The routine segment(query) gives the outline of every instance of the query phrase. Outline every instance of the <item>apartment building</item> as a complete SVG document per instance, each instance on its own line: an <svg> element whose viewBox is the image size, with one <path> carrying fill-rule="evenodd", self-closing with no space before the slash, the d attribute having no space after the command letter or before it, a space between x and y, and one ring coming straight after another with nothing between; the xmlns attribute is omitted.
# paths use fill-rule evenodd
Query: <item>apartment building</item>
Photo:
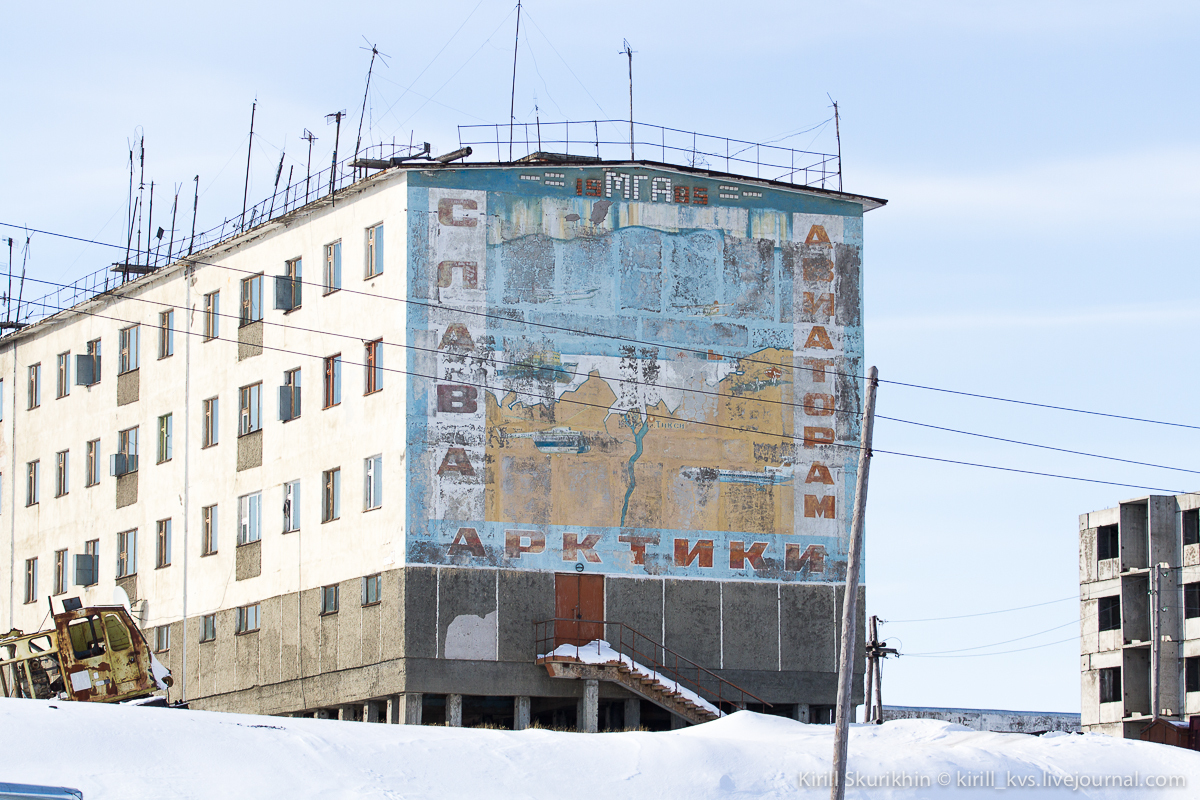
<svg viewBox="0 0 1200 800"><path fill-rule="evenodd" d="M197 708L458 724L667 725L681 716L603 676L556 675L536 658L556 647L636 631L650 659L675 659L745 692L738 702L810 719L828 719L835 700L837 637L854 487L862 365L861 280L862 214L884 202L858 195L653 162L611 162L542 154L523 163L374 162L331 195L295 204L154 270L116 266L133 278L0 338L2 438L0 521L8 530L6 617L11 627L35 630L53 602L78 595L86 606L126 602L176 681L172 696Z"/></svg>

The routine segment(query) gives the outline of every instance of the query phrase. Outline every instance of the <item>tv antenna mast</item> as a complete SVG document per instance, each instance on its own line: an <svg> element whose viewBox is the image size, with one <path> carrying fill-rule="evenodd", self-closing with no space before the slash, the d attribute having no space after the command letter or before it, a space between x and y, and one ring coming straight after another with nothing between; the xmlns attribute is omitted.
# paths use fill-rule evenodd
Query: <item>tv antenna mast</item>
<svg viewBox="0 0 1200 800"><path fill-rule="evenodd" d="M634 54L627 39L623 39L624 49L619 53L626 55L628 59L629 81L630 109L630 144L631 160L635 160L634 151L634 128L633 105L632 55Z"/></svg>
<svg viewBox="0 0 1200 800"><path fill-rule="evenodd" d="M369 94L369 89L373 68L373 64L376 57L379 56L383 64L387 67L386 60L389 56L378 51L376 45L368 41L368 45L370 45L371 59L369 66L363 103L358 130L356 145L353 160L357 160L361 144L362 134L363 120L365 116L365 110ZM365 50L369 48L359 48Z"/></svg>
<svg viewBox="0 0 1200 800"><path fill-rule="evenodd" d="M512 84L512 89L510 99L510 134L509 161L512 162L513 138L513 127L515 119L515 88L517 64L517 57L519 41L520 19L522 5L521 0L518 0L516 26L514 40L514 54Z"/></svg>
<svg viewBox="0 0 1200 800"><path fill-rule="evenodd" d="M345 109L326 115L326 120L327 124L332 124L336 123L335 144L333 151L331 166L330 186L329 190L331 195L335 189L336 185L337 151L340 138L340 122L347 114Z"/></svg>
<svg viewBox="0 0 1200 800"><path fill-rule="evenodd" d="M313 142L318 139L309 129L304 129L301 139L308 142L308 156L306 170L306 185L305 204L309 199L309 186L311 175L311 159Z"/></svg>

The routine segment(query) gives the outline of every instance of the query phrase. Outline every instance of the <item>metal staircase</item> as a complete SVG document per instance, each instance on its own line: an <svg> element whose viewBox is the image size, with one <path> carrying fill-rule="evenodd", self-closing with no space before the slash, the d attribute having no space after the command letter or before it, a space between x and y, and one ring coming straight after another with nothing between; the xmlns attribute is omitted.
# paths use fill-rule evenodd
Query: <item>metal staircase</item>
<svg viewBox="0 0 1200 800"><path fill-rule="evenodd" d="M551 677L580 680L603 680L618 684L640 697L693 724L698 724L716 719L730 711L745 708L749 702L769 707L769 703L620 622L563 618L534 622L536 656L535 663L544 665Z"/></svg>

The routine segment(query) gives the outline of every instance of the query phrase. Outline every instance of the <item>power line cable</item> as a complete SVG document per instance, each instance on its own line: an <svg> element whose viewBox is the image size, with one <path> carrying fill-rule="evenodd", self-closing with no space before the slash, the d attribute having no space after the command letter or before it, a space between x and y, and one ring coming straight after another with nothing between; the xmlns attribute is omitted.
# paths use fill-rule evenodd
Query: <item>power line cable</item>
<svg viewBox="0 0 1200 800"><path fill-rule="evenodd" d="M619 409L564 396L555 401L604 410L609 415L636 415L642 418L645 425L651 419L658 419L788 440L795 445L799 438L790 434L769 432L699 420L683 420L667 414L660 414L639 408ZM884 454L1047 477L1177 494L1184 492L1168 489L1010 468L941 458L901 452L872 449L873 453ZM523 395L532 397L538 400L532 405L541 405L546 399L543 394L504 387L497 387L456 378L457 385L469 386L491 392L498 398L510 395ZM445 381L442 377L375 365L375 369L436 381ZM262 349L324 360L325 356L265 345L256 345ZM107 319L130 324L145 324L138 321L125 319L71 308L72 313ZM859 450L859 445L836 442L822 442L818 444L848 449ZM207 336L207 340L219 339L232 342L238 340ZM366 362L349 362L353 366L367 366ZM204 335L187 329L186 335ZM48 305L37 301L32 301L34 305Z"/></svg>
<svg viewBox="0 0 1200 800"><path fill-rule="evenodd" d="M942 655L979 650L1011 643L1031 638L1062 629L1062 628L1082 622L1083 617L1065 623L1045 630L1008 640L970 647L943 651L933 651L921 653L907 654L915 656L927 656ZM1087 616L1094 616L1094 614Z"/></svg>
<svg viewBox="0 0 1200 800"><path fill-rule="evenodd" d="M954 616L935 618L888 620L880 619L880 624L919 623L963 619L1005 613L1050 605L1071 600L1078 600L1080 596L1076 595L1071 596L1041 603L999 610Z"/></svg>
<svg viewBox="0 0 1200 800"><path fill-rule="evenodd" d="M948 654L944 655L912 654L901 654L908 657L919 658L952 658L983 657L1015 653L1044 648L1069 642L1079 642L1079 636L1069 638L1048 643L1015 649L985 653Z"/></svg>

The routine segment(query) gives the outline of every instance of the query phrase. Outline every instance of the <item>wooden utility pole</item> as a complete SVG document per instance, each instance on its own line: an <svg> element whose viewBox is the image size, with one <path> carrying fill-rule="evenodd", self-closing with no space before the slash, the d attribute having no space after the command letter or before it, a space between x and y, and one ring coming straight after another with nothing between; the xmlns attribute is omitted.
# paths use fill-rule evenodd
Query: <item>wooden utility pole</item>
<svg viewBox="0 0 1200 800"><path fill-rule="evenodd" d="M851 699L856 638L857 598L870 461L876 394L878 383L878 371L873 365L868 371L865 402L862 425L852 526L848 554L841 636L833 761L834 784L831 788L831 800L844 800L848 733L848 729L854 709Z"/></svg>
<svg viewBox="0 0 1200 800"><path fill-rule="evenodd" d="M898 649L883 647L883 643L878 638L878 627L879 617L872 615L869 622L870 639L866 643L867 668L866 685L866 714L865 721L868 723L883 724L883 706L881 696L881 669L882 659L889 655L898 655Z"/></svg>

